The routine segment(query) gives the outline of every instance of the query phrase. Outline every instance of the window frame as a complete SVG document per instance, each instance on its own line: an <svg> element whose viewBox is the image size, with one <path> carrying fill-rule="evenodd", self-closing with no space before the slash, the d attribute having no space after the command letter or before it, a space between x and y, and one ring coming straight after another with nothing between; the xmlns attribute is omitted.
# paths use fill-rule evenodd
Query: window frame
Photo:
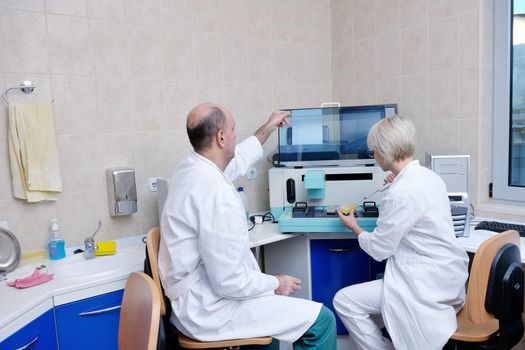
<svg viewBox="0 0 525 350"><path fill-rule="evenodd" d="M492 162L493 164L492 170L493 182L493 199L499 202L513 204L517 204L521 205L525 204L525 187L509 186L510 171L510 141L511 95L511 80L512 68L511 64L512 50L512 46L511 42L512 38L511 28L512 24L512 16L511 12L513 0L494 0L494 38L493 61L493 146Z"/></svg>

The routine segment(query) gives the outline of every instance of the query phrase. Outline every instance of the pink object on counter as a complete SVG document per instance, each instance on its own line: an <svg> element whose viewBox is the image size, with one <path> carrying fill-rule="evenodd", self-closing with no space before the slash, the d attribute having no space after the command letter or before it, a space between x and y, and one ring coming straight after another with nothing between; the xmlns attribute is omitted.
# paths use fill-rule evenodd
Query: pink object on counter
<svg viewBox="0 0 525 350"><path fill-rule="evenodd" d="M32 275L24 278L18 279L12 282L7 282L7 285L15 287L20 289L23 288L27 288L44 283L52 279L53 279L53 274L41 273L38 268L33 271Z"/></svg>

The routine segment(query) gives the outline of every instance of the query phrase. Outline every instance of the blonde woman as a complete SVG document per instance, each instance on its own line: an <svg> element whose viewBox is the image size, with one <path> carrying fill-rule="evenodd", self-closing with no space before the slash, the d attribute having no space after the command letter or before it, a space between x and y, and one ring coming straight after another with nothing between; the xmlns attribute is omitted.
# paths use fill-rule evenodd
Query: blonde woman
<svg viewBox="0 0 525 350"><path fill-rule="evenodd" d="M456 313L463 305L465 293L465 284L468 274L468 256L456 242L446 187L440 177L413 159L415 144L415 127L409 120L396 116L384 119L373 126L368 134L368 144L380 168L395 175L390 178L392 183L381 203L377 226L373 232L364 231L357 223L352 211L348 216L339 212L340 221L357 235L360 247L377 261L387 260L384 279L350 286L340 290L334 297L334 306L350 335L351 340L357 349L441 349L457 328ZM389 333L392 342L381 336L380 323L381 318Z"/></svg>

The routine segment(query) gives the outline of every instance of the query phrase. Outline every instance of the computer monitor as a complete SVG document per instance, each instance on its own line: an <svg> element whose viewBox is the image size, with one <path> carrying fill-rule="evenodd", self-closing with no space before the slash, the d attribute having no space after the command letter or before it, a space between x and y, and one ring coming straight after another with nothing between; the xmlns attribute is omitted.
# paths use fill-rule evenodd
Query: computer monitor
<svg viewBox="0 0 525 350"><path fill-rule="evenodd" d="M374 159L370 155L367 144L367 136L371 126L383 118L397 114L397 105L392 103L387 105L349 106L341 107L317 108L286 109L291 113L289 125L279 129L279 139L278 152L274 160L274 166L314 166L343 165L348 166L374 164Z"/></svg>

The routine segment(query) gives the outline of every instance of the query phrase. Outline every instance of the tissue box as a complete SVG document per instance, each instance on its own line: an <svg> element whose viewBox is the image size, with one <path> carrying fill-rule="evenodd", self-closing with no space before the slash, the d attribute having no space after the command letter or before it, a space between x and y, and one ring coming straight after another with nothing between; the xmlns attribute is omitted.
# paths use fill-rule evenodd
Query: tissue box
<svg viewBox="0 0 525 350"><path fill-rule="evenodd" d="M114 255L116 251L116 242L114 241L106 241L102 242L97 242L96 244L96 248L97 246L95 253L96 256L110 255Z"/></svg>

